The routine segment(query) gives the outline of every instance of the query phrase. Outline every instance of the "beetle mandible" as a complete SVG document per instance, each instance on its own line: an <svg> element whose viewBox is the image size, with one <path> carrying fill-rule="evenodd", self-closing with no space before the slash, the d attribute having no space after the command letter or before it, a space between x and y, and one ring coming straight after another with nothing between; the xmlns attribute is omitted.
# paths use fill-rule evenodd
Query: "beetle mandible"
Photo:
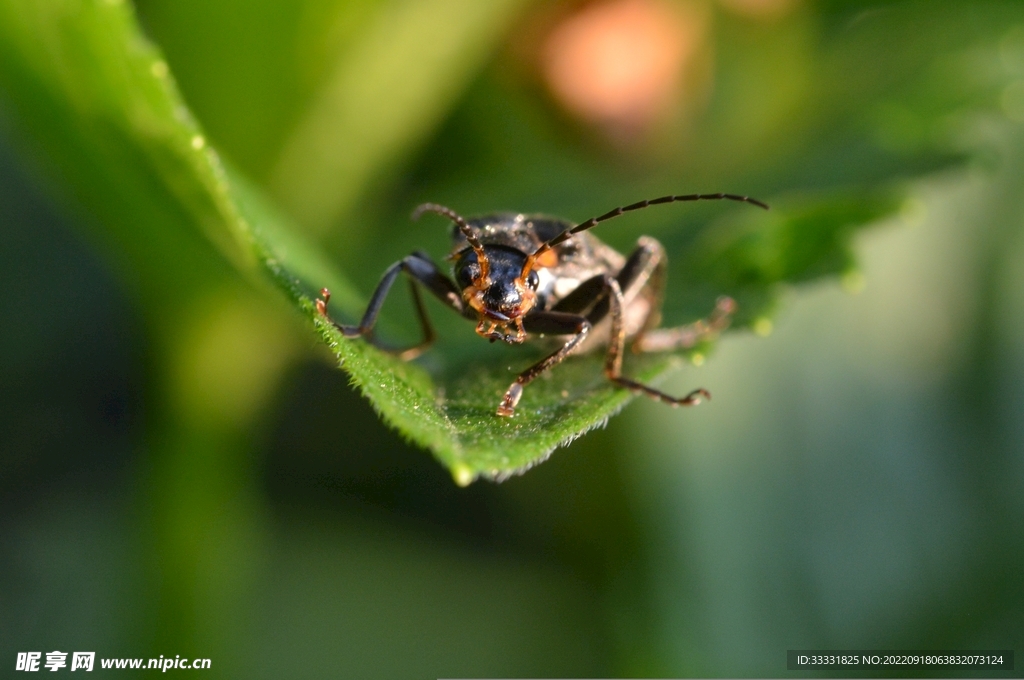
<svg viewBox="0 0 1024 680"><path fill-rule="evenodd" d="M677 398L621 375L623 348L629 338L635 352L664 351L689 347L727 327L735 307L732 298L721 297L708 318L683 327L658 329L667 261L663 246L651 237L641 237L632 253L626 258L587 231L598 224L631 211L667 203L706 200L736 200L767 209L769 205L745 195L716 193L666 196L621 207L575 225L561 219L538 215L500 213L467 220L448 207L430 203L418 206L411 216L415 220L429 211L452 221L454 281L444 274L424 252L417 251L387 268L358 326L338 324L326 312L331 293L325 287L316 303L319 312L347 338L369 336L388 292L401 272L408 274L411 292L424 337L419 344L397 353L404 359L412 359L431 345L435 337L417 283L454 310L477 323L476 334L493 341L521 344L532 334L565 337L558 349L520 373L505 393L496 411L497 416L512 417L526 385L574 352L582 352L607 342L604 372L608 379L619 386L675 406L695 405L711 396L702 388Z"/></svg>

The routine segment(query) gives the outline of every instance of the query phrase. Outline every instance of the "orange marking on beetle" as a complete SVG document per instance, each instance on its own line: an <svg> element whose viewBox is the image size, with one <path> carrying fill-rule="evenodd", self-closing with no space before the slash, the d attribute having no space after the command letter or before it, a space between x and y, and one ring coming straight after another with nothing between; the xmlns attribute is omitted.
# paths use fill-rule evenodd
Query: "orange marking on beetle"
<svg viewBox="0 0 1024 680"><path fill-rule="evenodd" d="M557 252L553 250L546 250L535 259L534 264L536 267L547 268L555 267L559 262L559 258Z"/></svg>

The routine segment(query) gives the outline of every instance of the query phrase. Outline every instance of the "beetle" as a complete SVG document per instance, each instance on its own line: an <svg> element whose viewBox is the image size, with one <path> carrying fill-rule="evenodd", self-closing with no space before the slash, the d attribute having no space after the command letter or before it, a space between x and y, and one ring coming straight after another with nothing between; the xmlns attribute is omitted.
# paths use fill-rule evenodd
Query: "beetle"
<svg viewBox="0 0 1024 680"><path fill-rule="evenodd" d="M432 203L421 204L411 215L414 221L426 213L435 213L452 221L453 250L447 259L453 262L454 282L420 250L391 265L383 275L358 326L340 325L328 316L329 290L325 288L316 302L318 312L348 338L365 336L373 341L372 330L388 292L402 271L408 275L411 293L424 337L419 344L396 353L404 359L412 359L432 344L436 336L422 301L420 286L466 318L476 321L476 333L488 340L520 345L532 335L561 336L560 347L519 374L504 394L495 415L512 417L526 385L574 352L584 352L606 342L604 373L614 384L674 406L691 406L711 398L703 387L677 398L621 375L624 342L631 339L634 352L665 351L688 347L727 328L736 303L722 296L707 319L677 328L658 329L667 262L663 246L654 238L643 236L627 258L587 231L596 225L629 212L660 204L707 200L729 200L747 203L767 210L770 206L749 196L716 193L665 196L620 207L578 224L542 215L498 213L467 220L450 208Z"/></svg>

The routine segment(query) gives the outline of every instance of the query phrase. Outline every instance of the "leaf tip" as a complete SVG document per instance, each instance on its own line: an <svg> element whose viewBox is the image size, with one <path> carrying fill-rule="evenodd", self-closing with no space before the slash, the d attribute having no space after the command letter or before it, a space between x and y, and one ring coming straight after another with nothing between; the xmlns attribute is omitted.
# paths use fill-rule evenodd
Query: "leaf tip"
<svg viewBox="0 0 1024 680"><path fill-rule="evenodd" d="M463 463L457 463L451 469L451 473L456 484L461 487L468 487L475 479L475 475L469 466Z"/></svg>

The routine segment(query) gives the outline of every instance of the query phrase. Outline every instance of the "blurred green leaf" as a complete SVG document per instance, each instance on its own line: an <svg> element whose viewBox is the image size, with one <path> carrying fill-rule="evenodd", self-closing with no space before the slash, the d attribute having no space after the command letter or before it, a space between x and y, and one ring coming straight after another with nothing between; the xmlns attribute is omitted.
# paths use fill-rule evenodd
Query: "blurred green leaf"
<svg viewBox="0 0 1024 680"><path fill-rule="evenodd" d="M741 215L701 234L684 252L683 260L676 263L674 271L676 299L669 304L682 310L705 304L723 291L727 292L739 303L734 325L752 324L771 315L780 283L796 284L836 274L857 276L852 249L852 239L855 231L896 211L901 205L896 191L861 192L838 194L829 198L813 197L790 197L777 200L769 215Z"/></svg>
<svg viewBox="0 0 1024 680"><path fill-rule="evenodd" d="M440 122L489 54L523 0L404 0L384 4L340 57L318 95L286 141L271 181L276 193L294 216L320 234L360 196L368 181Z"/></svg>

